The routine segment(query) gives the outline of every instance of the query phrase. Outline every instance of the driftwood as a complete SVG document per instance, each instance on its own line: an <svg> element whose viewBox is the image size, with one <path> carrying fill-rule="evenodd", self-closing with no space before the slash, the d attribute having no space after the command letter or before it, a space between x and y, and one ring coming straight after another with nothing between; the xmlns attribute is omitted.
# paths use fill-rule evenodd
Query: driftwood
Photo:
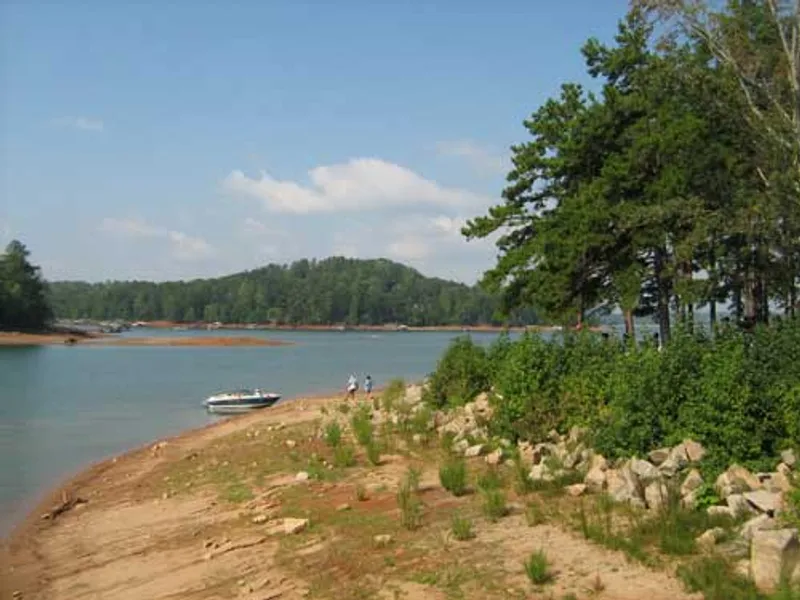
<svg viewBox="0 0 800 600"><path fill-rule="evenodd" d="M61 502L53 507L51 510L43 514L41 518L44 520L53 520L60 515L70 510L79 504L83 504L89 502L85 499L80 497L73 497L66 491L62 491L61 498Z"/></svg>

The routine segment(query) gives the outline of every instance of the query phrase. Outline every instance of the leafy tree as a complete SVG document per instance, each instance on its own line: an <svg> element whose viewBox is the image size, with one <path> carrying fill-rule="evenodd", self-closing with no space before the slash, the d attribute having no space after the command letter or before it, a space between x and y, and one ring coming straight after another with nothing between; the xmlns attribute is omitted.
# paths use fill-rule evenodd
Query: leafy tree
<svg viewBox="0 0 800 600"><path fill-rule="evenodd" d="M4 252L0 257L0 329L13 330L33 330L45 328L51 317L51 312L46 295L46 286L41 276L39 267L29 262L30 253L21 242L14 240L8 244Z"/></svg>

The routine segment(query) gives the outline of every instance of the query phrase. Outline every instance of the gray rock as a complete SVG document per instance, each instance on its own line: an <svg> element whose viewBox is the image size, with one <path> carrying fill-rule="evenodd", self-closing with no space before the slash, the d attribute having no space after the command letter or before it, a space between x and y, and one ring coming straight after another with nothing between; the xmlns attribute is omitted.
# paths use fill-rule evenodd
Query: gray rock
<svg viewBox="0 0 800 600"><path fill-rule="evenodd" d="M733 465L718 477L715 483L715 488L722 499L726 498L731 494L741 493L755 490L761 488L761 483L757 477L745 468L739 465Z"/></svg>
<svg viewBox="0 0 800 600"><path fill-rule="evenodd" d="M708 550L714 547L725 535L725 530L719 526L708 530L696 538L696 543L701 549Z"/></svg>
<svg viewBox="0 0 800 600"><path fill-rule="evenodd" d="M584 482L589 490L593 492L601 492L605 489L607 481L606 471L598 466L594 466L588 471L584 479Z"/></svg>
<svg viewBox="0 0 800 600"><path fill-rule="evenodd" d="M477 444L467 448L464 452L464 456L469 458L481 456L484 452L486 448L484 444Z"/></svg>
<svg viewBox="0 0 800 600"><path fill-rule="evenodd" d="M586 491L588 485L579 483L568 486L565 488L570 496L577 497L582 496Z"/></svg>
<svg viewBox="0 0 800 600"><path fill-rule="evenodd" d="M303 518L285 518L283 521L283 529L284 533L288 535L295 534L299 533L303 531L308 527L309 523L309 519Z"/></svg>
<svg viewBox="0 0 800 600"><path fill-rule="evenodd" d="M683 444L686 455L690 463L695 463L700 462L706 453L705 448L699 443L691 439L683 440Z"/></svg>
<svg viewBox="0 0 800 600"><path fill-rule="evenodd" d="M499 465L503 460L503 454L502 449L499 448L485 456L485 462L490 465Z"/></svg>
<svg viewBox="0 0 800 600"><path fill-rule="evenodd" d="M626 463L619 470L610 470L606 471L607 486L609 495L617 501L642 508L646 507L644 500L640 482L631 468L630 463Z"/></svg>
<svg viewBox="0 0 800 600"><path fill-rule="evenodd" d="M767 515L762 514L752 518L743 524L740 533L742 538L747 541L751 541L757 531L771 530L776 528L776 521Z"/></svg>
<svg viewBox="0 0 800 600"><path fill-rule="evenodd" d="M750 514L756 514L755 510L745 498L743 494L732 494L727 497L726 502L735 517Z"/></svg>
<svg viewBox="0 0 800 600"><path fill-rule="evenodd" d="M453 444L453 449L455 453L461 454L465 453L469 447L469 442L465 439L460 439Z"/></svg>
<svg viewBox="0 0 800 600"><path fill-rule="evenodd" d="M766 513L771 516L773 516L782 509L782 498L779 493L769 492L765 490L757 490L752 492L747 492L743 494L748 503L761 512Z"/></svg>
<svg viewBox="0 0 800 600"><path fill-rule="evenodd" d="M657 468L648 461L639 459L632 459L630 463L630 467L633 472L643 484L653 481L659 478L660 474Z"/></svg>
<svg viewBox="0 0 800 600"><path fill-rule="evenodd" d="M529 472L529 476L532 481L551 481L554 479L554 475L547 466L543 462L533 466Z"/></svg>
<svg viewBox="0 0 800 600"><path fill-rule="evenodd" d="M388 534L380 534L374 536L373 540L376 546L380 547L384 547L388 545L393 541L393 537Z"/></svg>
<svg viewBox="0 0 800 600"><path fill-rule="evenodd" d="M653 465L659 466L665 462L669 458L670 448L661 448L652 451L648 454L648 458Z"/></svg>
<svg viewBox="0 0 800 600"><path fill-rule="evenodd" d="M793 449L788 449L781 452L781 458L782 462L786 464L788 467L792 468L796 465L797 461L795 453Z"/></svg>
<svg viewBox="0 0 800 600"><path fill-rule="evenodd" d="M645 500L648 508L652 510L660 510L668 500L669 496L669 491L666 485L660 481L653 481L645 487L644 492Z"/></svg>
<svg viewBox="0 0 800 600"><path fill-rule="evenodd" d="M711 506L707 508L707 513L711 516L727 516L733 518L734 516L733 512L730 507L726 506Z"/></svg>
<svg viewBox="0 0 800 600"><path fill-rule="evenodd" d="M260 514L255 516L252 519L252 523L255 524L262 524L266 523L269 519L268 515Z"/></svg>
<svg viewBox="0 0 800 600"><path fill-rule="evenodd" d="M781 529L779 530L759 530L754 532L751 545L750 571L754 582L758 588L767 591L773 591L778 587L783 577L791 577L800 561L800 545L796 529Z"/></svg>
<svg viewBox="0 0 800 600"><path fill-rule="evenodd" d="M699 489L703 484L703 479L698 470L692 469L687 475L681 486L680 491L682 497L686 496L692 492Z"/></svg>
<svg viewBox="0 0 800 600"><path fill-rule="evenodd" d="M295 480L299 482L306 481L310 478L309 473L304 471L301 471L296 474L295 479Z"/></svg>
<svg viewBox="0 0 800 600"><path fill-rule="evenodd" d="M785 474L777 470L776 472L767 474L767 477L763 479L762 484L767 491L778 493L788 492L792 490L792 484L790 478Z"/></svg>

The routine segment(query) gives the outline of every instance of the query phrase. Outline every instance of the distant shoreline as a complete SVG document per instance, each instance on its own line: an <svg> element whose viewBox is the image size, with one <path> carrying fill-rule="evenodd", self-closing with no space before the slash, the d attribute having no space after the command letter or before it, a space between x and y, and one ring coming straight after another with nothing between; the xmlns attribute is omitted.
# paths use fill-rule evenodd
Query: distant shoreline
<svg viewBox="0 0 800 600"><path fill-rule="evenodd" d="M81 334L54 332L46 333L0 332L0 346L39 346L48 345L115 346L139 346L152 347L156 346L205 347L262 346L290 346L292 342L281 340L273 340L252 336L203 336L181 337L119 337L109 334Z"/></svg>

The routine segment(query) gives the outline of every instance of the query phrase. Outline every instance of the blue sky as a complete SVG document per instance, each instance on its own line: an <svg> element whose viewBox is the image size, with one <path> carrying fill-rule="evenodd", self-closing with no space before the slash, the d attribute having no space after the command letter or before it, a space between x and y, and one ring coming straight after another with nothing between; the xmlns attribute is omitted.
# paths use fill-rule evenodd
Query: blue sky
<svg viewBox="0 0 800 600"><path fill-rule="evenodd" d="M526 139L522 121L567 80L587 81L579 48L589 35L610 41L626 8L625 0L373 2L351 0L307 2L132 2L5 0L0 11L0 244L17 237L27 244L49 279L168 279L218 275L275 262L323 256L386 257L412 265L427 274L473 282L495 259L491 243L463 241L457 231L465 219L484 213L502 191L510 145Z"/></svg>

